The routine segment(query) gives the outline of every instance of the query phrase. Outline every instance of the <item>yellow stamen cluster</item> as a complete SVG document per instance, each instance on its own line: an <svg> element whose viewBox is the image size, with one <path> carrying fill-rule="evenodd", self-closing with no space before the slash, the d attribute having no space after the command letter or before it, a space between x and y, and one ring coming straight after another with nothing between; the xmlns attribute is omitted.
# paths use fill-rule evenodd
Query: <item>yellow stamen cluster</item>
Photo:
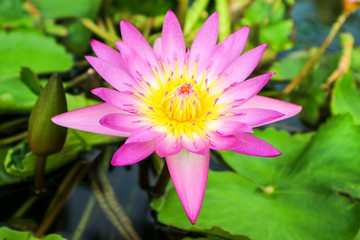
<svg viewBox="0 0 360 240"><path fill-rule="evenodd" d="M187 63L183 66L182 74L179 73L178 65L175 60L174 72L170 64L167 65L161 62L161 67L160 71L154 68L152 69L156 78L157 86L153 85L148 88L148 93L144 94L143 99L147 107L142 113L149 117L151 125L166 129L167 133L171 133L180 138L184 133L190 137L195 133L200 136L205 137L205 124L207 120L216 118L219 114L219 107L216 103L218 99L219 94L213 94L206 78L206 71L200 76L196 76L197 66L197 62L193 67L191 75L189 76Z"/></svg>

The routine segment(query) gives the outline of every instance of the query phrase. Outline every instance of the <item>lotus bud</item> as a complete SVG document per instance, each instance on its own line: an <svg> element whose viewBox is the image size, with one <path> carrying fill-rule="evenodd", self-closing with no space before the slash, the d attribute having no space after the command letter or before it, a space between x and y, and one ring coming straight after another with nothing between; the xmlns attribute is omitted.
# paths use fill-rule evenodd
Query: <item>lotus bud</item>
<svg viewBox="0 0 360 240"><path fill-rule="evenodd" d="M64 144L67 132L66 128L56 125L50 120L54 116L67 111L67 107L64 88L63 87L60 78L55 74L50 77L47 84L40 94L34 108L33 109L30 116L28 128L29 143L31 151L36 155L42 156L46 156L60 151Z"/></svg>

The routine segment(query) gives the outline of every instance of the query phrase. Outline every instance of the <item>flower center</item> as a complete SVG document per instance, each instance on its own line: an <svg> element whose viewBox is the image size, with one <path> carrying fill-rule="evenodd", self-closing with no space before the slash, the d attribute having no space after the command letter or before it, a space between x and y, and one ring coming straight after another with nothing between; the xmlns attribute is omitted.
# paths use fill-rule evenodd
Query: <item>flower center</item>
<svg viewBox="0 0 360 240"><path fill-rule="evenodd" d="M181 122L186 121L193 120L197 117L201 110L201 103L198 94L195 90L191 83L183 83L183 84L175 88L170 92L166 92L164 97L162 106L167 116L171 119Z"/></svg>

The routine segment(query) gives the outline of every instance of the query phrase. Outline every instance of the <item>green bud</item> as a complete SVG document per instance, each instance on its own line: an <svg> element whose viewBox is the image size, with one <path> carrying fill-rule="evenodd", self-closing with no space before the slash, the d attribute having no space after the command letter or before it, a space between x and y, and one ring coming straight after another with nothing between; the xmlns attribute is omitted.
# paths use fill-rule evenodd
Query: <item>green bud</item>
<svg viewBox="0 0 360 240"><path fill-rule="evenodd" d="M64 88L63 87L60 78L54 74L49 79L46 86L41 92L35 105L31 113L28 126L29 143L31 150L35 155L46 156L60 151L65 141L67 129L55 124L51 121L52 117L67 111L67 107Z"/></svg>

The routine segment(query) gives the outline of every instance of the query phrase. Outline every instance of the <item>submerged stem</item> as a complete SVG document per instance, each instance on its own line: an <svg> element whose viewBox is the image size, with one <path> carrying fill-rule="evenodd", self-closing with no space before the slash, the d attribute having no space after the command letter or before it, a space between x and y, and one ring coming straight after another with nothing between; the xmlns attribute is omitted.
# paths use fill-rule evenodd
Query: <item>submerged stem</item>
<svg viewBox="0 0 360 240"><path fill-rule="evenodd" d="M91 184L94 195L100 206L110 220L124 238L125 239L132 239L136 240L141 239L136 232L133 227L131 221L126 214L122 207L119 203L116 198L115 193L104 171L104 167L100 165L96 168L99 170L95 173L90 173Z"/></svg>
<svg viewBox="0 0 360 240"><path fill-rule="evenodd" d="M31 196L30 196L16 212L14 213L10 219L14 219L21 218L24 214L33 204L38 198L38 196L33 196L35 195Z"/></svg>
<svg viewBox="0 0 360 240"><path fill-rule="evenodd" d="M76 231L72 239L73 240L80 240L82 236L84 230L90 217L96 202L95 198L92 196L90 196L86 206L84 212L78 225L76 229Z"/></svg>
<svg viewBox="0 0 360 240"><path fill-rule="evenodd" d="M0 139L0 146L10 144L21 140L27 137L27 131L20 133L7 138Z"/></svg>

